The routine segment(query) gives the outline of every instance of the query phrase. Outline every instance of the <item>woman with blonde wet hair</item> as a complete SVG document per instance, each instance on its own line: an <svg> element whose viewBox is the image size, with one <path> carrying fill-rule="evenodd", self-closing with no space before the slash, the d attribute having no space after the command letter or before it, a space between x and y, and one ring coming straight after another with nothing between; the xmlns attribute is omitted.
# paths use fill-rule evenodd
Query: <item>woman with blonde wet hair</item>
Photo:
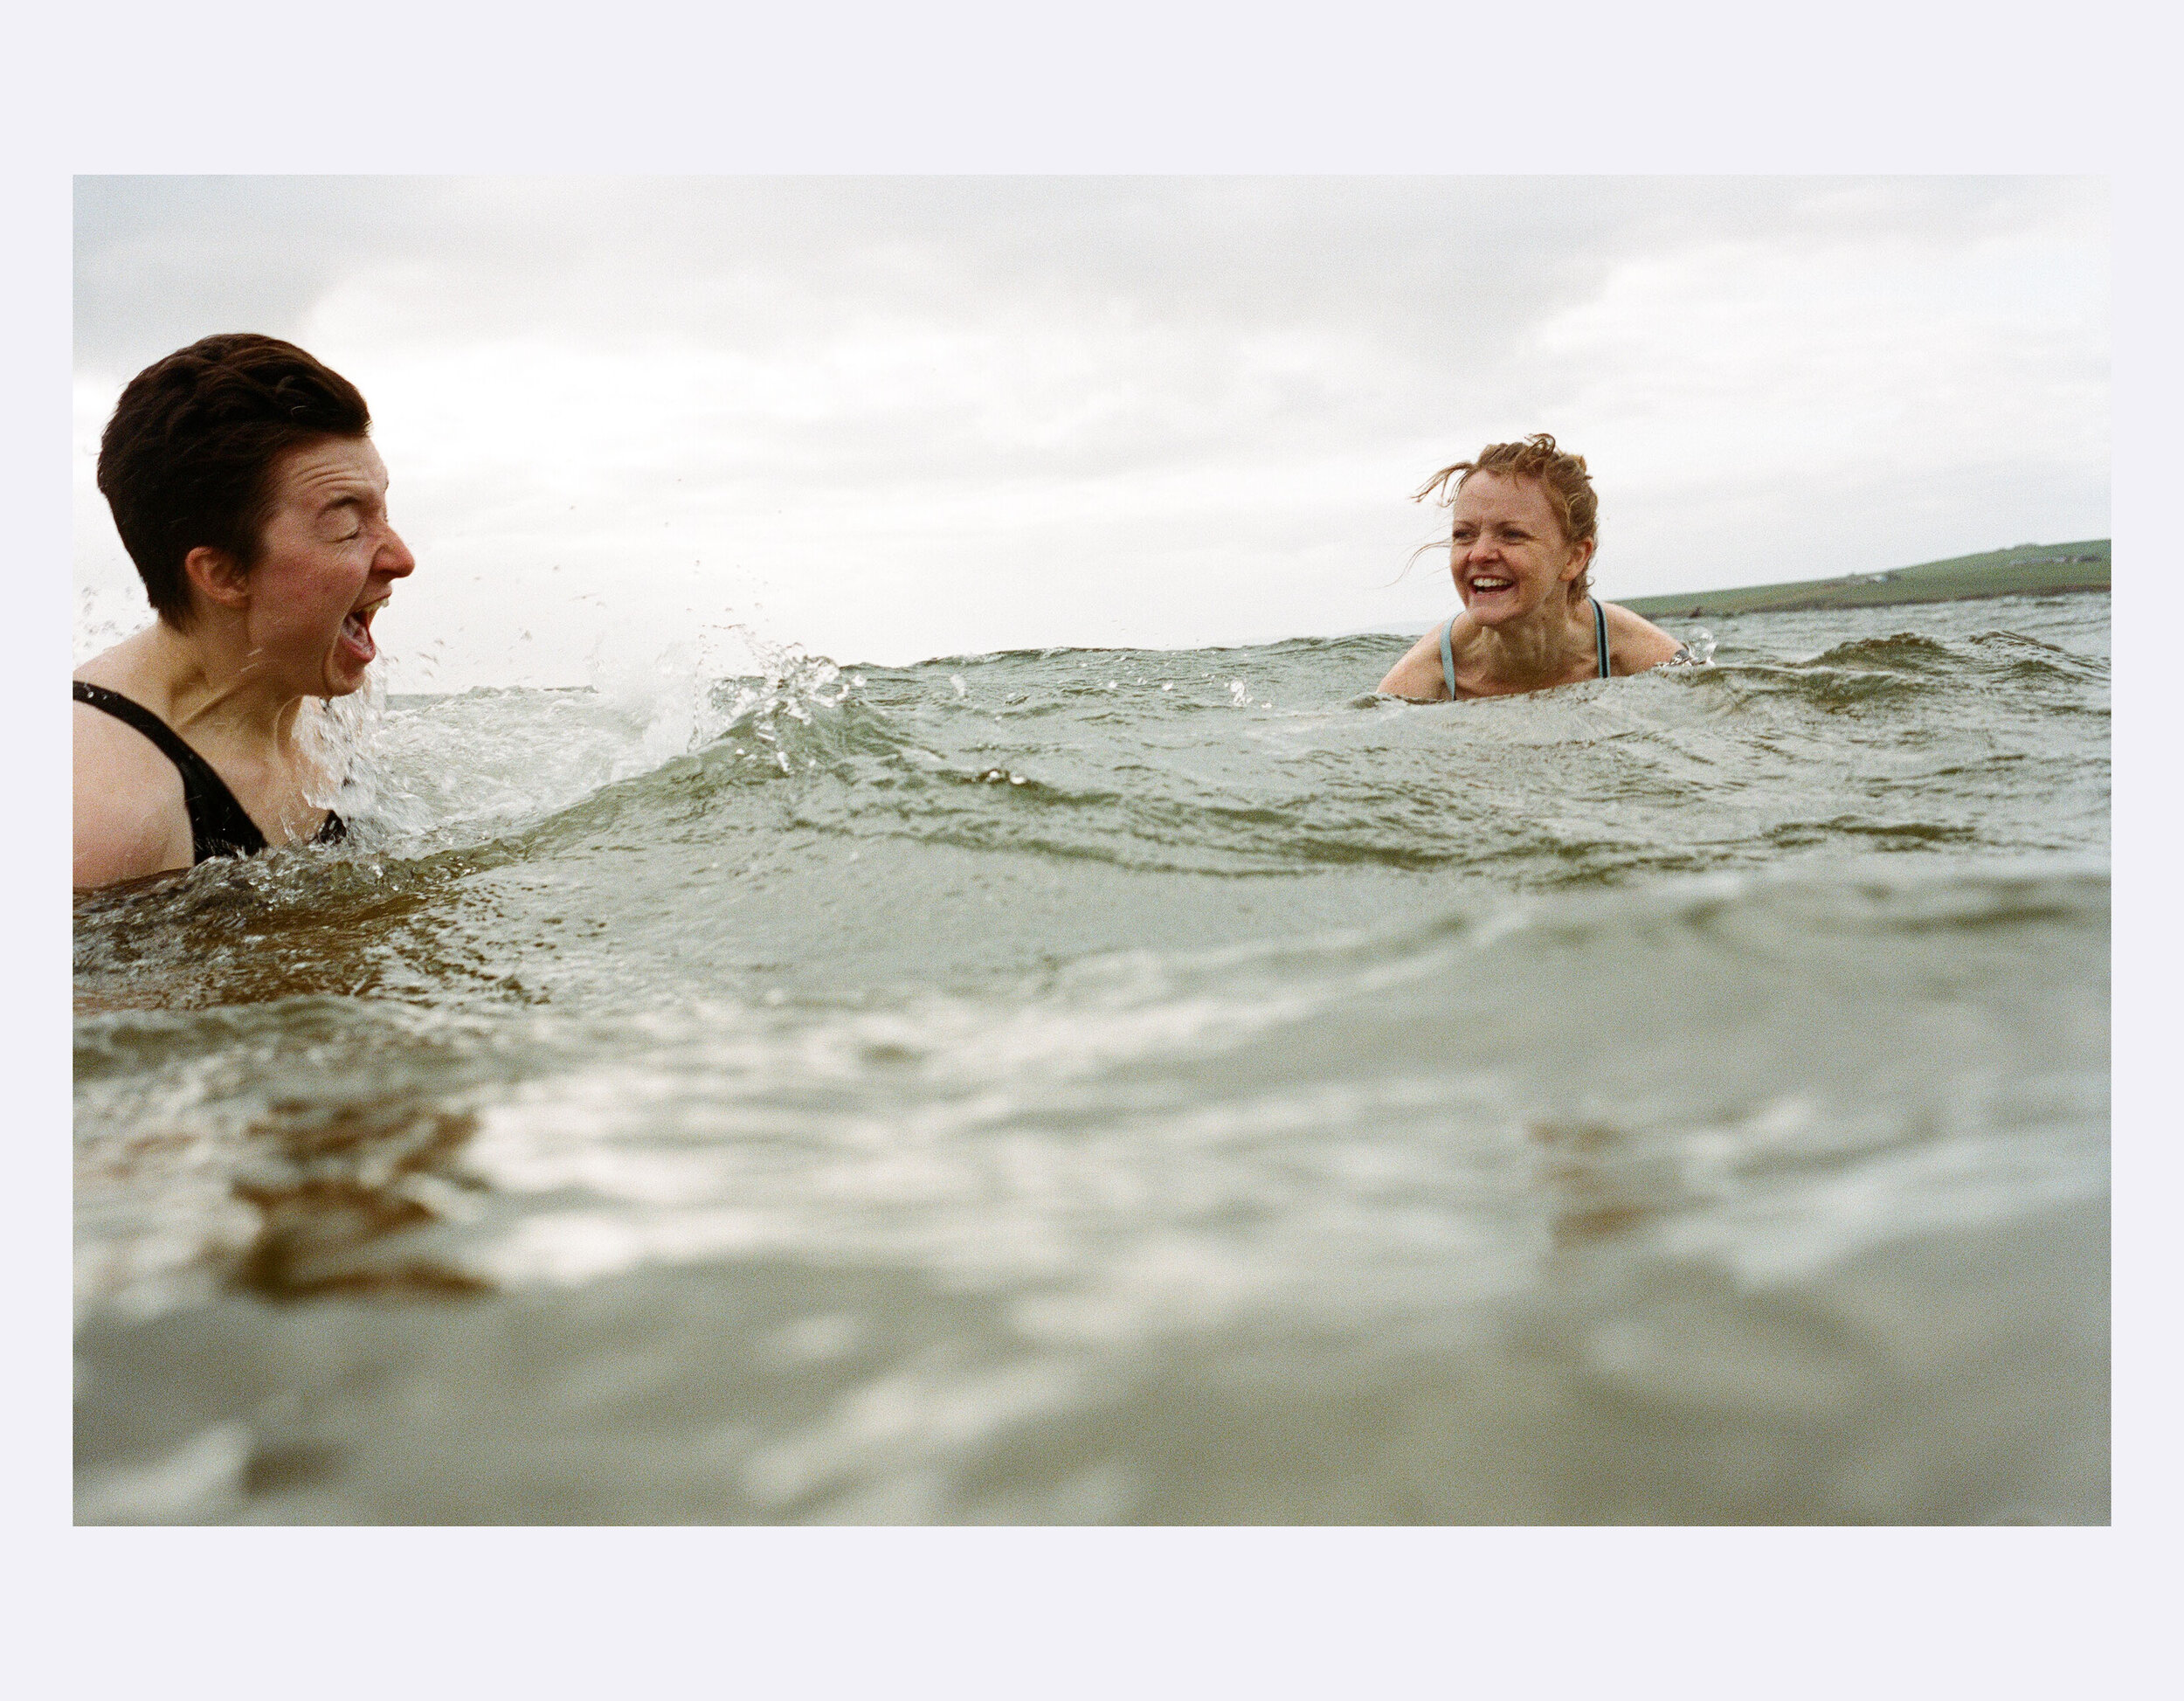
<svg viewBox="0 0 2184 1701"><path fill-rule="evenodd" d="M1590 679L1640 673L1671 662L1684 653L1676 640L1638 615L1590 596L1589 568L1598 545L1598 503L1583 457L1560 451L1552 436L1540 432L1518 442L1489 445L1476 459L1443 467L1416 494L1451 508L1450 571L1463 608L1407 652L1377 688L1383 694L1425 702L1520 694Z"/></svg>

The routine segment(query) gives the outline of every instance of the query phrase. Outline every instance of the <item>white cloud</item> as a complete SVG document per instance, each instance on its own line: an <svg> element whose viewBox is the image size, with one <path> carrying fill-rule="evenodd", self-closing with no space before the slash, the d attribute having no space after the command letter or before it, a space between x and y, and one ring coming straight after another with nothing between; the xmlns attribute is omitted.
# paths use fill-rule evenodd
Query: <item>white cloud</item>
<svg viewBox="0 0 2184 1701"><path fill-rule="evenodd" d="M1824 573L2106 529L2107 207L2098 185L2054 180L747 179L662 181L88 179L79 197L78 578L112 586L126 574L83 456L125 376L190 336L247 325L295 337L364 388L395 482L396 515L423 560L388 638L396 654L439 643L437 685L578 679L604 622L639 644L732 618L847 660L1048 643L1186 644L1434 617L1448 599L1437 569L1388 584L1434 520L1404 500L1428 472L1491 439L1544 427L1589 456L1603 492L1605 587L1623 596Z"/></svg>

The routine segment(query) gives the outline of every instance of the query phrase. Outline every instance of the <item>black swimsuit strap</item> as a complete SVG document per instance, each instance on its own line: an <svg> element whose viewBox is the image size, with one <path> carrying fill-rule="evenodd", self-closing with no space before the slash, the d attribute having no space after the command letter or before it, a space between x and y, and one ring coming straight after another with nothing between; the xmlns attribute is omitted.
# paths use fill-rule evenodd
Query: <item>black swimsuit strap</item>
<svg viewBox="0 0 2184 1701"><path fill-rule="evenodd" d="M176 767L183 781L185 806L191 829L194 862L222 856L254 854L267 849L267 840L212 766L157 715L120 693L78 680L73 682L73 700L93 707L131 726L153 743ZM346 826L332 811L311 843L331 844L346 837Z"/></svg>

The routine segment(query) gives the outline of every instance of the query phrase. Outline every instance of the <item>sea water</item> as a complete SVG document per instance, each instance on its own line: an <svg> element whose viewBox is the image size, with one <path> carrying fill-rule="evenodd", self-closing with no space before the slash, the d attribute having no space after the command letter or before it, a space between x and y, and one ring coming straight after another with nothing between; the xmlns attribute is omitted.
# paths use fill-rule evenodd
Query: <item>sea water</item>
<svg viewBox="0 0 2184 1701"><path fill-rule="evenodd" d="M681 662L588 689L395 697L352 709L348 845L207 865L166 888L76 904L77 1517L83 1522L2097 1522L2108 1518L2108 604L2092 595L1716 619L1711 664L1488 702L1409 706L1369 695L1407 640L1364 637L1193 652L1054 650L853 667L757 645L732 666Z"/></svg>

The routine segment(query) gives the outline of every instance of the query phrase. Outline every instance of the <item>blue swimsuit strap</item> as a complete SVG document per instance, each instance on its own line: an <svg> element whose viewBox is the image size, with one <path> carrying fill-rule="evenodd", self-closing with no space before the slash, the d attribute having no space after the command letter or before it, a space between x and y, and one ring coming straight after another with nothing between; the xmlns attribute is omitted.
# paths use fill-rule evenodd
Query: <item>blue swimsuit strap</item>
<svg viewBox="0 0 2184 1701"><path fill-rule="evenodd" d="M1603 608L1595 598L1588 598L1592 606L1595 627L1597 660L1600 678L1611 677L1610 653ZM1450 699L1455 699L1456 695L1451 636L1456 615L1453 614L1441 630L1441 654L1445 682Z"/></svg>

